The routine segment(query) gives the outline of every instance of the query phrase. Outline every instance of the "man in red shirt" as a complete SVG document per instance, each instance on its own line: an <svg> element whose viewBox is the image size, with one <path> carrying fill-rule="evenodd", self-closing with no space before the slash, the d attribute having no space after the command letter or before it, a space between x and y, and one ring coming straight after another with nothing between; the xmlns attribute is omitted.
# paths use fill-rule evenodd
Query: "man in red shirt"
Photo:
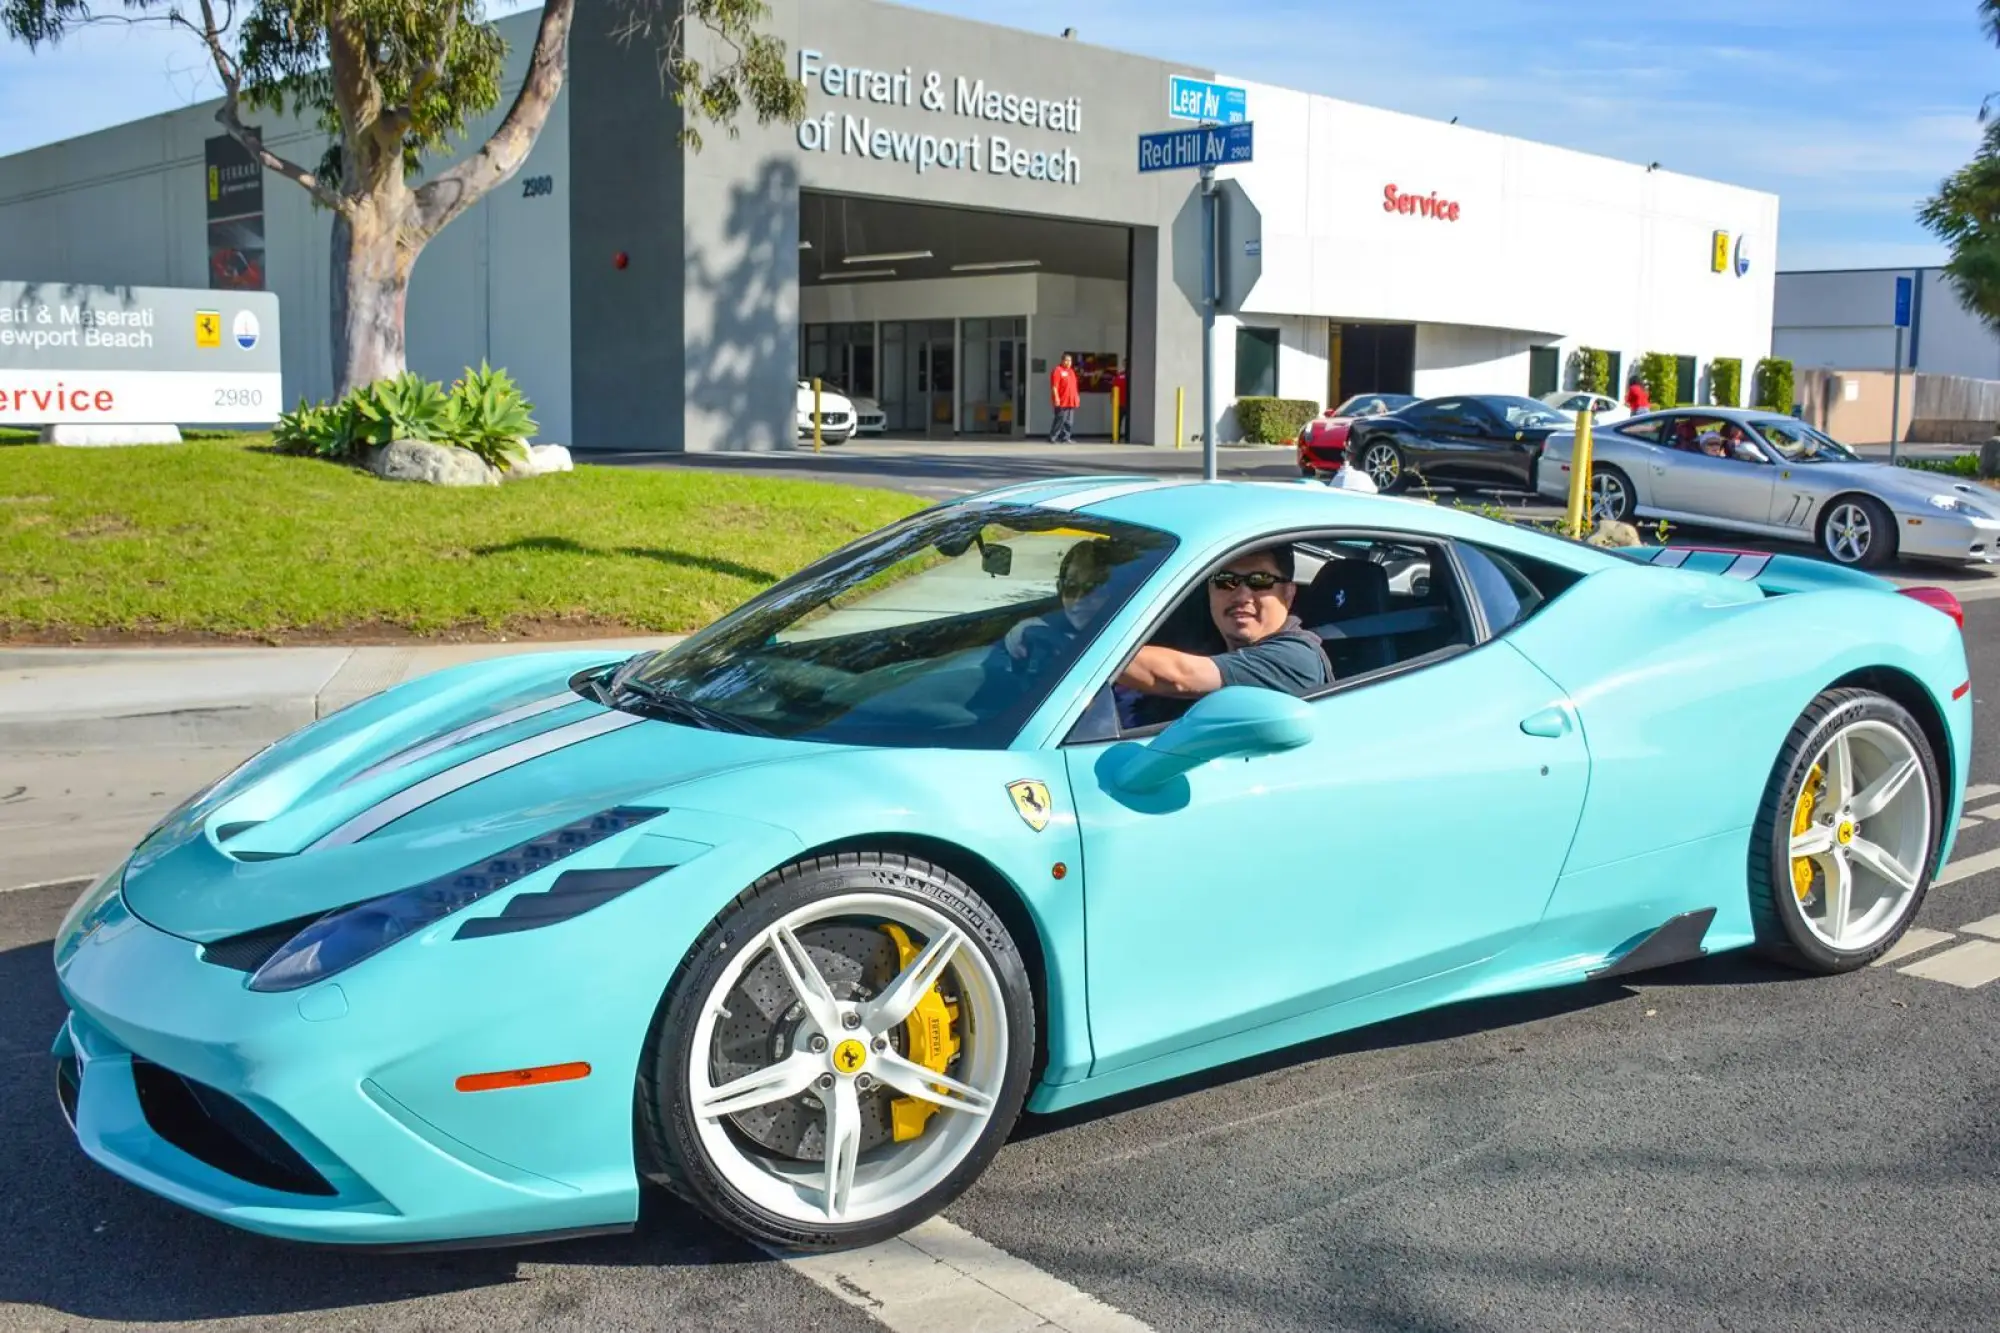
<svg viewBox="0 0 2000 1333"><path fill-rule="evenodd" d="M1071 354L1065 352L1056 367L1051 371L1050 388L1053 416L1049 437L1051 443L1073 442L1074 417L1080 403L1080 389Z"/></svg>
<svg viewBox="0 0 2000 1333"><path fill-rule="evenodd" d="M1130 395L1126 366L1121 358L1117 364L1112 377L1112 382L1118 419L1118 438L1122 441L1129 440L1129 417Z"/></svg>
<svg viewBox="0 0 2000 1333"><path fill-rule="evenodd" d="M1642 379L1634 375L1628 386L1625 401L1627 408L1635 414L1650 410L1650 401L1647 389Z"/></svg>

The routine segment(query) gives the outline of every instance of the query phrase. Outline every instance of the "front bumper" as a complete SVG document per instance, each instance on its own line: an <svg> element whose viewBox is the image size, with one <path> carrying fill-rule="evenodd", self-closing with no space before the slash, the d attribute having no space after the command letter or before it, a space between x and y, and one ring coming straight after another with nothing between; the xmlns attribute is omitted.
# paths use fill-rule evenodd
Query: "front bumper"
<svg viewBox="0 0 2000 1333"><path fill-rule="evenodd" d="M203 960L197 945L148 926L117 904L58 970L69 1014L54 1043L59 1101L86 1155L134 1184L207 1216L263 1234L298 1240L403 1245L617 1229L636 1221L638 1182L632 1144L631 1089L639 1044L623 1052L592 1034L573 987L550 986L547 966L490 955L492 982L434 1021L415 995L397 1001L394 986L336 979L293 993L250 993L244 973ZM592 1062L594 1078L489 1093L455 1093L457 1074L555 1063L557 1052ZM550 1025L549 1004L568 1012Z"/></svg>
<svg viewBox="0 0 2000 1333"><path fill-rule="evenodd" d="M1926 506L1925 511L1905 510L1897 513L1898 553L1908 558L1966 563L2000 563L2000 520L1955 513Z"/></svg>

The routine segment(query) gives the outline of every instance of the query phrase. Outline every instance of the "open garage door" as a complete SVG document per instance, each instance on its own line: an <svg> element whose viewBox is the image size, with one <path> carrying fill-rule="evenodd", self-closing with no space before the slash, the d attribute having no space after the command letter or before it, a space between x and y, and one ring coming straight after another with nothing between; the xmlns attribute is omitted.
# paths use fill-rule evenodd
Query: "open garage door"
<svg viewBox="0 0 2000 1333"><path fill-rule="evenodd" d="M1112 374L1132 356L1130 305L1131 231L1126 227L808 191L801 196L799 271L801 313L799 378L818 377L858 400L864 433L896 437L1020 437L1046 433L1049 424L1048 371L1066 351L1077 360L1083 389L1075 433L1084 437L1110 434Z"/></svg>

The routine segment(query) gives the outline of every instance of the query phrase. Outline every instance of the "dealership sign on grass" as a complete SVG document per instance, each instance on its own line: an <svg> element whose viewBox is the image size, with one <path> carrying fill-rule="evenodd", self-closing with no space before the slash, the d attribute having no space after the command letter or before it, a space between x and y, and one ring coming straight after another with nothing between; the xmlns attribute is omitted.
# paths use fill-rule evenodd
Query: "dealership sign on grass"
<svg viewBox="0 0 2000 1333"><path fill-rule="evenodd" d="M82 424L263 425L275 422L283 410L278 298L272 293L0 281L0 425L31 426Z"/></svg>

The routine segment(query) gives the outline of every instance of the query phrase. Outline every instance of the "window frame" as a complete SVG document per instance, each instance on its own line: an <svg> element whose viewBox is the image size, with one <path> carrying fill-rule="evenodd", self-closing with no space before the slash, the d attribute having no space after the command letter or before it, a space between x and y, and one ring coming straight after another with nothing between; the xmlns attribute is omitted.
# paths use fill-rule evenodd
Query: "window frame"
<svg viewBox="0 0 2000 1333"><path fill-rule="evenodd" d="M1310 705L1479 650L1498 636L1487 633L1485 613L1456 550L1457 540L1441 535L1380 528L1314 526L1284 529L1232 544L1219 556L1202 563L1194 576L1178 583L1146 621L1129 647L1115 658L1108 676L1091 691L1081 711L1055 744L1056 750L1150 739L1174 724L1172 720L1127 730L1117 722L1115 708L1107 708L1114 682L1140 650L1149 644L1192 593L1200 589L1208 577L1242 555L1280 544L1312 546L1358 541L1421 547L1432 553L1432 580L1445 576L1447 596L1470 643L1453 644L1380 668L1342 679L1301 698ZM1108 719L1109 734L1097 731Z"/></svg>

